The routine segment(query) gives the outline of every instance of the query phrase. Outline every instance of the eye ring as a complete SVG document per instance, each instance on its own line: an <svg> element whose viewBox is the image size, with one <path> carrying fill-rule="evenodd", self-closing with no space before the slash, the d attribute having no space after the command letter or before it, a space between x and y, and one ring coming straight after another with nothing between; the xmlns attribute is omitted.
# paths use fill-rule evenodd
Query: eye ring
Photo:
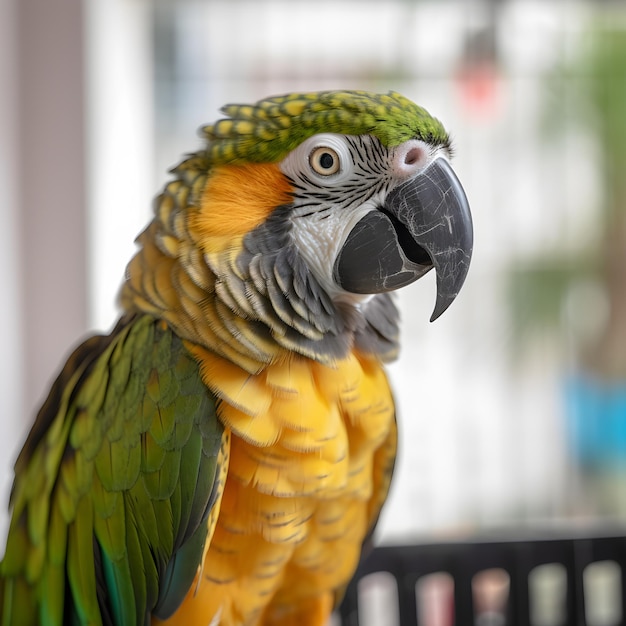
<svg viewBox="0 0 626 626"><path fill-rule="evenodd" d="M309 156L309 164L314 172L322 176L330 176L339 172L341 164L338 152L332 148L325 146L319 146L312 151Z"/></svg>

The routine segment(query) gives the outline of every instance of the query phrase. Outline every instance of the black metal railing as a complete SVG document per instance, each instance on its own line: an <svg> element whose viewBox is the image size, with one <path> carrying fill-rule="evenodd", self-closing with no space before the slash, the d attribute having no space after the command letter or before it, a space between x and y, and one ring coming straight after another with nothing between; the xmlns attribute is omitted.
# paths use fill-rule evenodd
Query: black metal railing
<svg viewBox="0 0 626 626"><path fill-rule="evenodd" d="M366 616L359 615L359 596L363 594L363 583L370 574L385 572L392 576L397 588L389 601L398 603L389 614L397 616L388 626L396 622L401 626L430 626L428 615L420 609L419 582L432 574L444 574L449 580L449 623L458 626L485 624L499 624L509 626L539 626L542 622L560 626L591 626L596 623L617 626L626 623L626 576L621 572L626 566L626 538L620 535L584 538L490 541L377 547L362 563L348 589L339 613L342 626L363 626L371 623ZM555 564L563 574L559 588L560 598L548 598L553 606L550 620L537 617L540 612L538 600L532 596L539 591L530 584L532 572L541 566ZM495 608L482 606L477 582L484 571L505 574L506 588ZM586 572L591 564L609 562L617 574L611 585L612 592L603 594L600 600L594 599ZM595 614L602 613L595 621L588 616L593 603ZM598 601L611 605L597 609ZM436 624L447 623L440 614ZM553 588L548 594L556 594Z"/></svg>

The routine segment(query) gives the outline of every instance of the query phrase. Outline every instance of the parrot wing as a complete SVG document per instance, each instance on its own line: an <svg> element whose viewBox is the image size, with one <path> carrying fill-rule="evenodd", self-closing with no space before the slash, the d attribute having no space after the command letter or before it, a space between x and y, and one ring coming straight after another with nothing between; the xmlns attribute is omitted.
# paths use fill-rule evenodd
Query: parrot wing
<svg viewBox="0 0 626 626"><path fill-rule="evenodd" d="M162 322L143 316L123 319L109 336L92 337L75 350L52 388L16 464L16 477L11 497L13 511L5 557L0 567L2 603L1 624L148 624L150 614L165 618L175 611L189 589L201 563L205 542L209 541L216 515L209 515L221 498L230 442L215 415L215 400L200 379L198 366L180 339Z"/></svg>

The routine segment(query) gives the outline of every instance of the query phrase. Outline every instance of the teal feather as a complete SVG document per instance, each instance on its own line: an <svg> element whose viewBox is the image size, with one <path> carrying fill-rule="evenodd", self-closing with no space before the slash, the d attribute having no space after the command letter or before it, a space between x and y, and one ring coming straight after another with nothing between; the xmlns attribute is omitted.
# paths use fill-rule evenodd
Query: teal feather
<svg viewBox="0 0 626 626"><path fill-rule="evenodd" d="M162 590L159 601L154 610L154 615L162 619L166 619L172 615L180 604L180 598L186 594L192 584L198 568L197 554L202 554L206 538L205 527L200 526L176 553L173 559L169 560L163 579Z"/></svg>
<svg viewBox="0 0 626 626"><path fill-rule="evenodd" d="M133 626L138 623L136 615L137 608L135 595L137 590L133 586L133 581L130 570L128 558L122 558L114 561L102 550L102 565L108 592L107 600L115 621L116 626ZM130 549L126 556L137 556ZM132 545L132 538L127 538ZM141 597L141 588L139 588L139 596Z"/></svg>

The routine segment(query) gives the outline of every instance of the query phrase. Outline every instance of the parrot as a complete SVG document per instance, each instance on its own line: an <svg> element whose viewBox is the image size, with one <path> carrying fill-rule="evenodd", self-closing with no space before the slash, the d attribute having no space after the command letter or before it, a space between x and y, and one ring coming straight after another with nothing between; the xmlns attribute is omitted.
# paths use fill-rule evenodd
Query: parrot
<svg viewBox="0 0 626 626"><path fill-rule="evenodd" d="M15 464L6 547L0 567L0 624L5 625L325 626L369 546L389 489L397 450L396 410L385 366L398 355L400 322L394 293L435 269L437 294L431 321L439 317L456 298L468 272L473 246L473 225L467 196L451 165L452 141L442 122L401 94L336 90L279 95L248 104L226 104L218 120L200 129L202 148L183 157L154 203L153 217L138 238L119 293L120 317L109 334L92 335L75 348L52 385Z"/></svg>

